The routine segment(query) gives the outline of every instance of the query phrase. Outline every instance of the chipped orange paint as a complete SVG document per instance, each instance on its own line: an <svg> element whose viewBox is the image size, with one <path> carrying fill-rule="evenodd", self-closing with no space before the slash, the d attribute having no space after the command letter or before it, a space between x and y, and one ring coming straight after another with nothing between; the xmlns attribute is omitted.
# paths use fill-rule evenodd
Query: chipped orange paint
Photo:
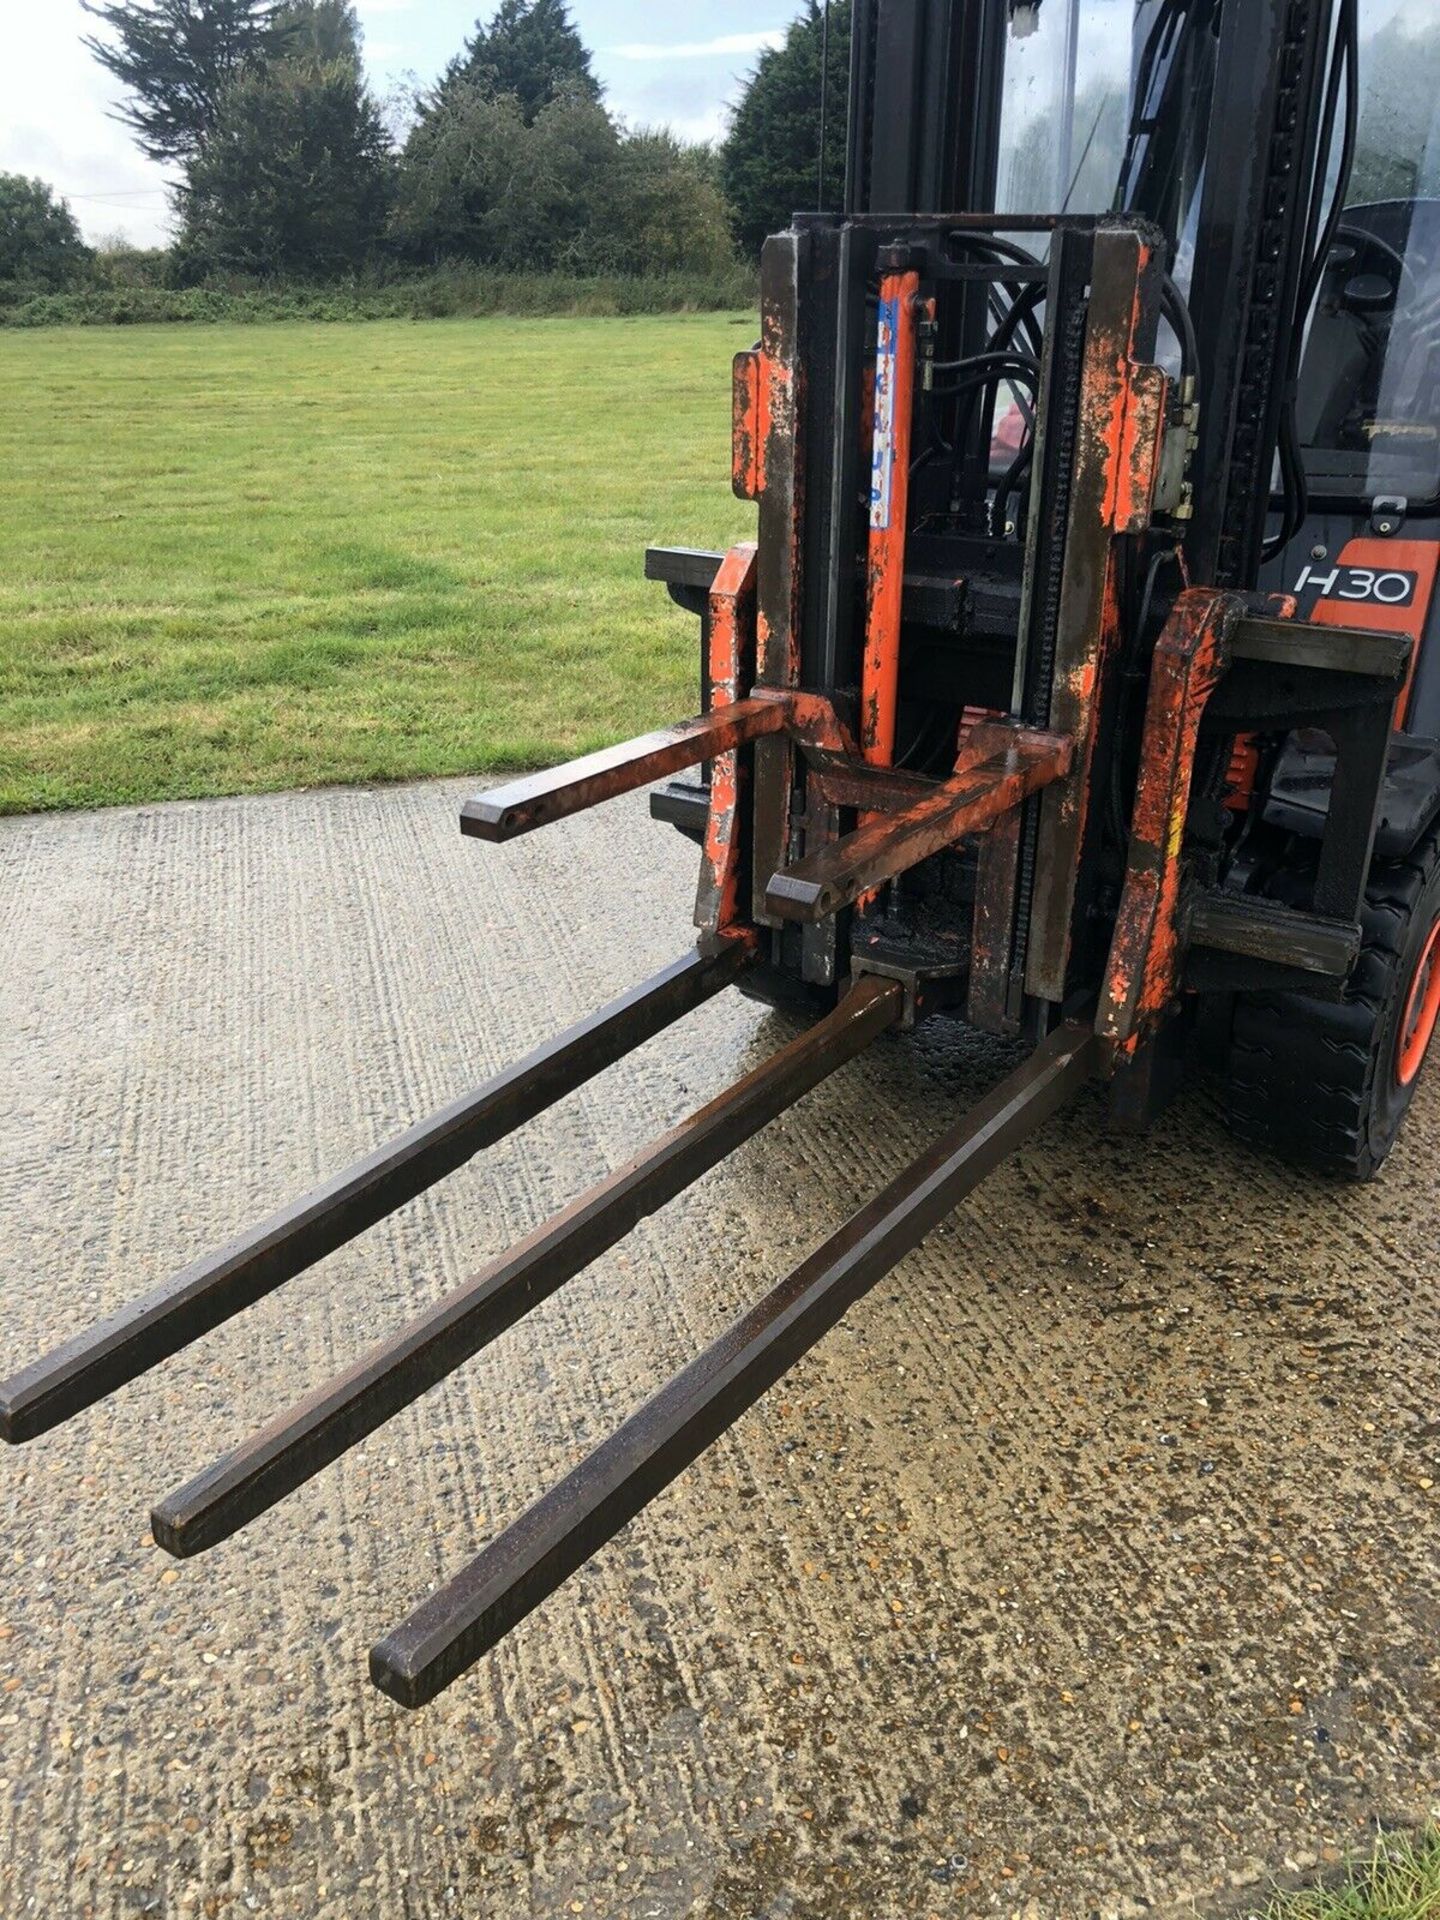
<svg viewBox="0 0 1440 1920"><path fill-rule="evenodd" d="M1116 534L1143 532L1150 524L1163 447L1170 382L1160 367L1135 359L1135 347L1144 316L1140 288L1153 262L1153 250L1142 246L1137 250L1136 287L1125 338L1099 337L1090 341L1082 410L1095 444L1104 450L1108 467L1102 513L1106 525Z"/></svg>
<svg viewBox="0 0 1440 1920"><path fill-rule="evenodd" d="M1113 549L1107 562L1104 596L1104 613L1098 653L1087 656L1067 678L1071 712L1081 718L1080 746L1076 758L1083 754L1088 767L1093 757L1099 694L1102 682L1102 671L1119 642L1120 604L1117 568ZM1074 778L1059 790L1059 809L1062 819L1073 823L1082 837L1089 817L1091 782Z"/></svg>
<svg viewBox="0 0 1440 1920"><path fill-rule="evenodd" d="M769 384L764 355L758 348L735 356L733 379L733 484L736 495L743 500L758 501L765 489L766 446L769 430Z"/></svg>
<svg viewBox="0 0 1440 1920"><path fill-rule="evenodd" d="M804 444L803 419L806 384L799 343L783 302L768 298L762 303L757 412L763 561L760 588L762 606L759 667L766 685L792 687L798 683L800 660L800 629L803 599Z"/></svg>
<svg viewBox="0 0 1440 1920"><path fill-rule="evenodd" d="M819 748L859 758L859 749L850 731L827 696L795 691L790 697L791 730L797 740Z"/></svg>
<svg viewBox="0 0 1440 1920"><path fill-rule="evenodd" d="M1142 532L1151 524L1164 447L1170 380L1159 367L1132 364L1127 385L1127 400L1119 430L1112 495L1108 507L1108 518L1117 535Z"/></svg>
<svg viewBox="0 0 1440 1920"><path fill-rule="evenodd" d="M781 269L771 247L788 256L788 242L768 245L762 264L761 354L759 406L763 448L760 505L761 560L758 583L758 676L769 688L794 689L800 676L804 567L804 414L806 388L800 338L801 315L798 279L790 267ZM757 746L754 766L753 887L750 916L760 925L770 924L758 870L783 858L788 842L794 780L794 756L786 741L777 740Z"/></svg>
<svg viewBox="0 0 1440 1920"><path fill-rule="evenodd" d="M1101 704L1108 668L1122 641L1117 536L1140 533L1150 526L1162 452L1168 384L1162 370L1140 359L1138 344L1145 313L1144 285L1154 263L1154 250L1129 234L1115 236L1108 244L1135 242L1124 269L1133 275L1133 289L1103 319L1093 309L1085 351L1076 460L1076 494L1085 498L1084 520L1075 524L1082 550L1092 550L1098 533L1107 536L1103 560L1096 559L1093 600L1087 590L1088 643L1081 659L1057 684L1049 718L1052 727L1076 739L1075 763L1068 780L1051 790L1042 819L1042 840L1065 846L1065 877L1058 881L1032 940L1027 989L1042 998L1064 998L1078 868L1071 851L1082 848L1089 822Z"/></svg>
<svg viewBox="0 0 1440 1920"><path fill-rule="evenodd" d="M1096 1028L1123 1056L1132 1055L1171 1013L1180 992L1184 941L1181 919L1184 834L1190 806L1200 728L1206 706L1229 666L1229 635L1246 610L1243 597L1208 589L1191 589L1178 599L1154 655L1125 883L1105 976L1105 993Z"/></svg>
<svg viewBox="0 0 1440 1920"><path fill-rule="evenodd" d="M708 600L710 632L708 674L711 707L715 710L735 705L748 696L755 672L758 548L752 543L742 543L730 551L717 574ZM738 921L742 839L740 817L743 794L740 754L734 750L718 755L711 763L710 803L696 924L707 932L724 933Z"/></svg>

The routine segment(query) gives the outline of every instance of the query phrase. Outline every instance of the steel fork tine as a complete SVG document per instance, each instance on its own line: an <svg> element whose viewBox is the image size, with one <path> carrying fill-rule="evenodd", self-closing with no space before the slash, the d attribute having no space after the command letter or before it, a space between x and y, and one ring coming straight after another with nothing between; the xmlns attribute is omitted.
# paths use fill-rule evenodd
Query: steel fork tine
<svg viewBox="0 0 1440 1920"><path fill-rule="evenodd" d="M308 1480L510 1328L613 1245L896 1023L904 1009L904 990L896 983L872 978L860 982L837 1010L536 1231L407 1327L157 1506L151 1518L156 1542L178 1557L190 1557L224 1540Z"/></svg>
<svg viewBox="0 0 1440 1920"><path fill-rule="evenodd" d="M179 1352L334 1252L731 984L752 958L749 949L737 940L711 955L689 954L648 981L323 1186L0 1384L0 1438L17 1445L46 1433Z"/></svg>

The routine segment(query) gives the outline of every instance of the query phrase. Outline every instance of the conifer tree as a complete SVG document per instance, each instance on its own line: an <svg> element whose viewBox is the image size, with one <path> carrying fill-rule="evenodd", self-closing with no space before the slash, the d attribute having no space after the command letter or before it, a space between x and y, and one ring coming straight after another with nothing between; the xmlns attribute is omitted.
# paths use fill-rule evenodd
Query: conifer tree
<svg viewBox="0 0 1440 1920"><path fill-rule="evenodd" d="M110 29L116 39L88 38L84 43L100 62L135 97L117 115L136 132L141 149L153 160L188 162L202 151L213 129L226 88L243 74L263 66L278 47L276 0L107 0L103 5L82 0L83 9Z"/></svg>
<svg viewBox="0 0 1440 1920"><path fill-rule="evenodd" d="M766 237L785 228L795 212L816 209L820 196L820 142L825 18L820 0L806 0L805 10L790 29L782 46L764 52L733 117L722 151L722 181L732 209L736 239L744 252L756 257ZM824 199L828 208L838 206L844 180L851 14L850 0L835 0L829 23L828 100Z"/></svg>
<svg viewBox="0 0 1440 1920"><path fill-rule="evenodd" d="M461 55L451 65L441 83L441 96L459 87L476 88L488 99L512 96L518 100L526 125L533 124L545 107L560 99L577 99L598 103L603 92L591 69L591 56L570 18L566 0L502 0L487 26L481 24Z"/></svg>

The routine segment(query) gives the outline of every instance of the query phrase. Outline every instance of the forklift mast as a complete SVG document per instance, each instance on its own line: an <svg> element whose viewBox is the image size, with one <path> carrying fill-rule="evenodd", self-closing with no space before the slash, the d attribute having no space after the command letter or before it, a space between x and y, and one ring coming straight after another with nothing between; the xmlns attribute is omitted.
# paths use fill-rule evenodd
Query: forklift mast
<svg viewBox="0 0 1440 1920"><path fill-rule="evenodd" d="M510 1329L637 1225L879 1038L940 1017L1029 1046L1029 1058L372 1653L374 1683L411 1708L451 1685L728 1429L1005 1158L1088 1082L1106 1082L1115 1125L1145 1126L1168 1098L1200 1032L1243 1138L1351 1178L1370 1178L1393 1146L1440 1015L1440 658L1432 631L1440 544L1440 206L1427 147L1403 199L1355 200L1367 0L1138 0L1127 28L1101 0L854 0L844 205L801 212L763 250L760 342L735 361L733 486L756 507L756 537L725 553L657 548L646 570L701 622L701 711L694 719L474 798L461 824L479 842L512 841L624 793L652 788L652 811L701 847L694 951L574 1030L0 1386L0 1434L19 1445L81 1414L285 1283L727 988L808 1011L813 1023L755 1071L155 1508L156 1542L185 1557L232 1536Z"/></svg>
<svg viewBox="0 0 1440 1920"><path fill-rule="evenodd" d="M1041 1038L1073 993L1097 989L1107 950L1115 957L1107 1032L1124 1053L1119 1096L1145 1118L1161 1095L1149 1050L1178 984L1136 929L1142 889L1133 883L1128 947L1111 942L1134 865L1133 804L1148 799L1161 830L1193 791L1135 793L1146 750L1144 667L1182 591L1250 594L1226 653L1277 650L1253 622L1294 612L1285 596L1255 597L1268 554L1271 471L1294 410L1296 362L1335 132L1334 95L1355 22L1354 0L1144 0L1135 8L1128 95L1117 89L1079 124L1076 73L1113 49L1114 9L1075 0L856 0L844 210L800 216L764 250L762 345L737 370L736 488L759 502L758 677L826 694L854 721L865 760L935 780L996 723L1070 739L1074 761L977 845L945 853L847 918L810 909L774 874L840 834L815 758L799 797L773 745L755 752L753 923L770 934L769 986L826 993L858 967L903 979L912 1004L960 1006L984 1030ZM1225 820L1213 820L1208 886L1189 907L1196 961L1213 990L1293 984L1298 973L1347 971L1374 832L1364 800L1336 815L1315 914L1225 895ZM1330 723L1339 694L1346 778L1373 799L1387 743L1384 660L1356 717L1357 688L1326 676L1282 689L1283 662L1250 659L1231 690L1236 726L1195 748L1217 814L1246 719ZM650 570L707 621L720 557L655 554ZM654 810L700 838L714 814L709 787L674 783ZM1180 697L1192 698L1214 664L1188 646ZM1103 118L1118 165L1092 165Z"/></svg>

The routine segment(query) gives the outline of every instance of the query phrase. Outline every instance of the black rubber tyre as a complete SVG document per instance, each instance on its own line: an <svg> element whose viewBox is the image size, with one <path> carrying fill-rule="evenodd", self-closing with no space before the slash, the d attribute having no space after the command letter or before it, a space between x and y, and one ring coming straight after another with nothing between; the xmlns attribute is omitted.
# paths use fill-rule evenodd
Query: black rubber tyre
<svg viewBox="0 0 1440 1920"><path fill-rule="evenodd" d="M1230 1124L1241 1139L1351 1182L1369 1181L1379 1173L1395 1144L1419 1081L1418 1065L1406 1082L1399 1071L1408 1031L1411 1056L1428 1033L1421 1032L1423 970L1435 964L1440 923L1440 828L1433 828L1408 860L1377 863L1366 898L1363 953L1342 1001L1326 1001L1292 993L1241 995L1235 1001L1227 1074Z"/></svg>

